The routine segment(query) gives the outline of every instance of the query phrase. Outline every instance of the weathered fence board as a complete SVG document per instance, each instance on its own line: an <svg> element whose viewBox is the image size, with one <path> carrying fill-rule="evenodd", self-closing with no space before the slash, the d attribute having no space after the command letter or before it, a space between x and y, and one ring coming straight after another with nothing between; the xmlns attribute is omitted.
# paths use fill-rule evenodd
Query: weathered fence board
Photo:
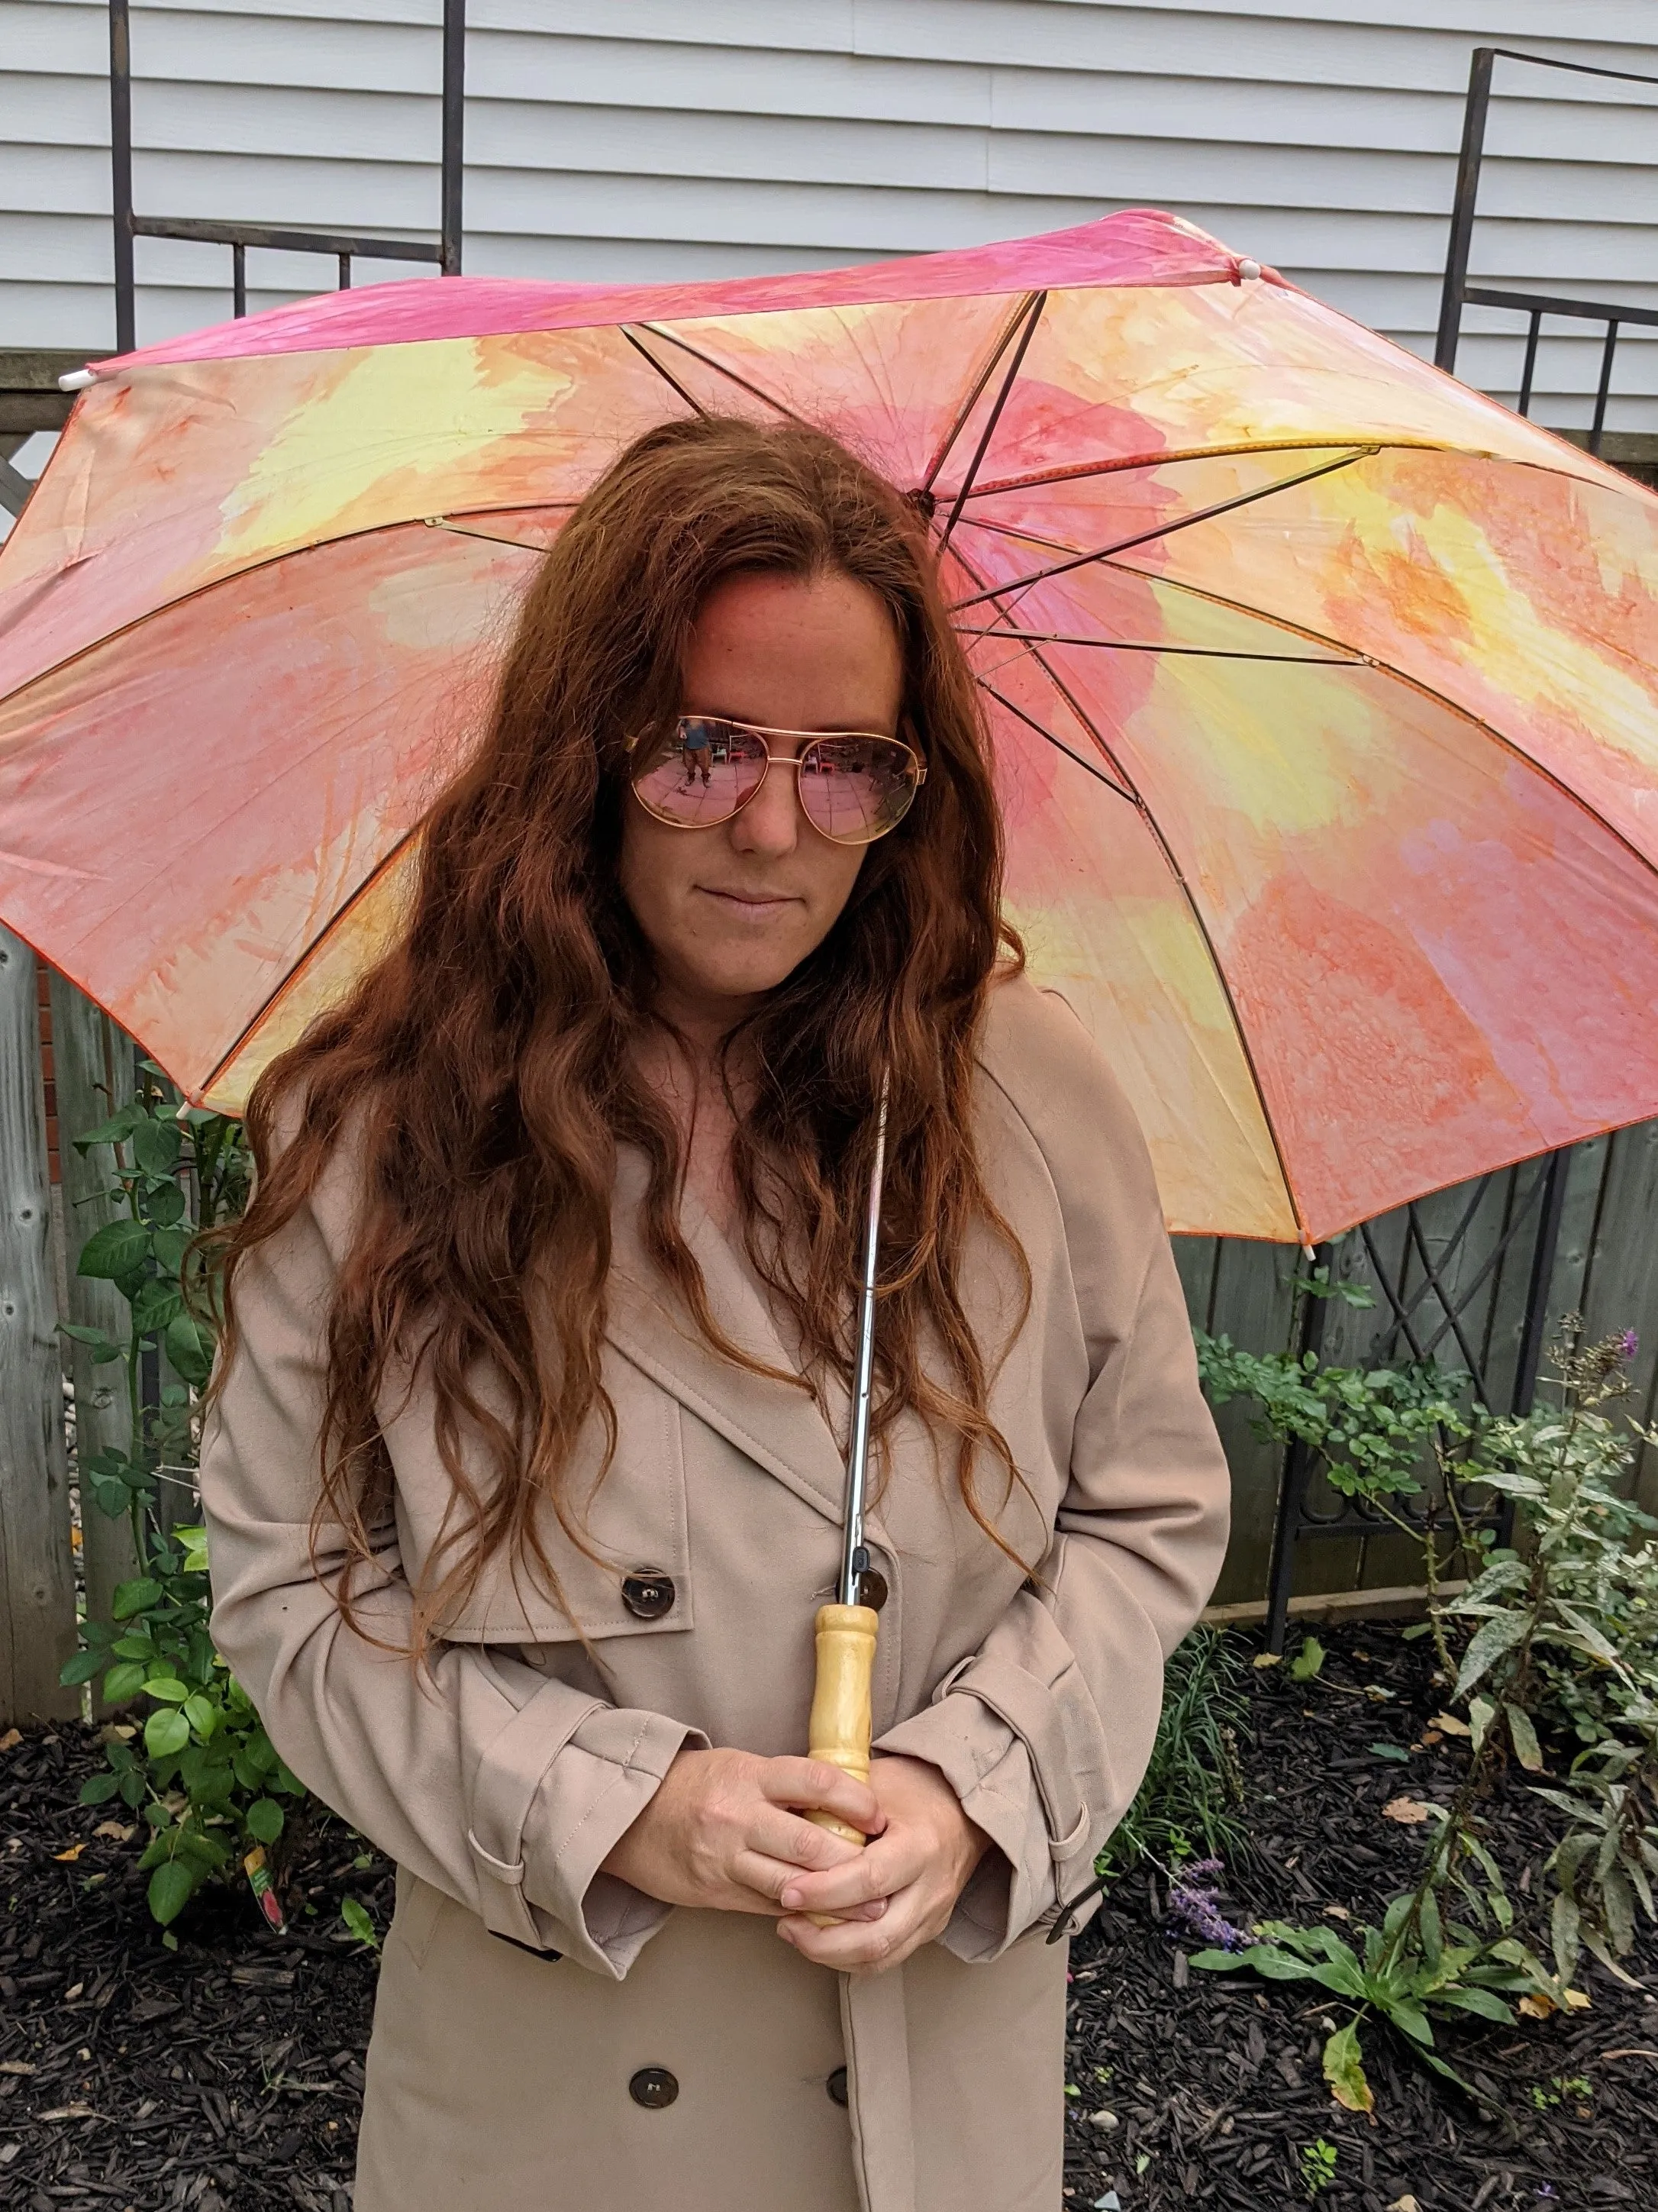
<svg viewBox="0 0 1658 2212"><path fill-rule="evenodd" d="M60 1686L58 1674L76 1644L75 1599L60 1357L34 956L21 941L0 928L0 1720L70 1716L78 1707L78 1692Z"/></svg>
<svg viewBox="0 0 1658 2212"><path fill-rule="evenodd" d="M1591 1340L1625 1328L1636 1329L1641 1341L1630 1369L1633 1391L1626 1407L1639 1419L1650 1422L1658 1390L1658 1121L1618 1132L1609 1142L1593 1249L1582 1290L1582 1310ZM1658 1508L1658 1455L1649 1447L1643 1455L1636 1494L1649 1510Z"/></svg>
<svg viewBox="0 0 1658 2212"><path fill-rule="evenodd" d="M80 1277L76 1271L81 1249L93 1234L123 1209L100 1194L109 1178L110 1152L103 1147L89 1160L76 1149L72 1139L100 1126L133 1091L132 1046L102 1011L56 973L51 987L55 1074L60 1139L60 1169L70 1322L103 1329L119 1341L126 1329L128 1308L112 1282ZM68 1365L75 1388L77 1460L83 1463L94 1451L130 1443L131 1419L122 1365L94 1364L88 1347L70 1341ZM82 1486L80 1500L86 1606L90 1618L108 1621L113 1587L136 1572L130 1522L105 1516Z"/></svg>

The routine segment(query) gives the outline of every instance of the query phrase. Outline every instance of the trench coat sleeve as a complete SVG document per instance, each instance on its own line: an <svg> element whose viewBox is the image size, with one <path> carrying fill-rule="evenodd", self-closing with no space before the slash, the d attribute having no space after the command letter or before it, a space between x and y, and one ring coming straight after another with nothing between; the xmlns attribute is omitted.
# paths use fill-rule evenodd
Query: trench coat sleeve
<svg viewBox="0 0 1658 2212"><path fill-rule="evenodd" d="M313 1572L309 1518L317 1492L324 1369L321 1334L336 1274L340 1211L332 1167L315 1198L276 1239L251 1255L236 1285L239 1340L210 1417L199 1476L210 1551L215 1643L253 1700L276 1749L306 1784L403 1867L469 1908L495 1933L620 1980L669 1909L598 1869L614 1843L644 1808L682 1745L708 1743L701 1733L655 1712L619 1709L541 1673L507 1648L439 1644L423 1679L407 1659L413 1604L392 1525L376 1532L372 1567L359 1567L353 1587L363 1635L346 1625L330 1586L346 1557L338 1527L321 1528Z"/></svg>
<svg viewBox="0 0 1658 2212"><path fill-rule="evenodd" d="M1194 1622L1218 1575L1229 1522L1229 1470L1198 1381L1191 1329L1145 1142L1127 1103L1070 1009L1049 1005L1022 1055L1035 1081L991 1066L1042 1153L1063 1219L1067 1264L1086 1352L1087 1379L1071 1436L1070 1478L1047 1558L981 1645L937 1685L930 1705L879 1739L878 1750L923 1758L938 1766L993 1844L939 1941L964 1961L991 1959L1089 1885L1096 1856L1134 1796L1149 1759L1161 1707L1163 1661Z"/></svg>

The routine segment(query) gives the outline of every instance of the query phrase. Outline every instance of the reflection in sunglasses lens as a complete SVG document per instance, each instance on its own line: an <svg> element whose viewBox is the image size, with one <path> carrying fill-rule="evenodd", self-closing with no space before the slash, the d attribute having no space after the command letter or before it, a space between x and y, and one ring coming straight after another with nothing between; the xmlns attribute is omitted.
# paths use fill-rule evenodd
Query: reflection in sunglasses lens
<svg viewBox="0 0 1658 2212"><path fill-rule="evenodd" d="M751 797L764 775L768 752L760 737L714 719L684 717L633 779L634 787L648 811L681 826L707 826L728 819Z"/></svg>
<svg viewBox="0 0 1658 2212"><path fill-rule="evenodd" d="M634 769L633 788L650 813L679 827L712 826L729 819L751 798L766 775L769 756L763 733L714 718L683 716ZM824 836L841 842L863 844L892 829L907 811L917 786L916 763L907 745L878 735L846 734L817 738L803 746L796 771L802 808Z"/></svg>
<svg viewBox="0 0 1658 2212"><path fill-rule="evenodd" d="M913 761L908 749L895 741L872 736L845 736L817 740L806 747L801 757L799 781L803 809L817 827L829 838L860 842L892 828L908 810L914 788Z"/></svg>

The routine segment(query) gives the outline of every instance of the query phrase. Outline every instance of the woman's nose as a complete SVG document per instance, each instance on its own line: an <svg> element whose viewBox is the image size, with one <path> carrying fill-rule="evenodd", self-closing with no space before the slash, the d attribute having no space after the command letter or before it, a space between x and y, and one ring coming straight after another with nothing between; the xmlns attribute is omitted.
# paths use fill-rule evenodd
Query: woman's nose
<svg viewBox="0 0 1658 2212"><path fill-rule="evenodd" d="M798 773L791 762L774 761L758 793L728 825L734 848L762 855L782 857L793 850L799 841L802 825L797 787Z"/></svg>

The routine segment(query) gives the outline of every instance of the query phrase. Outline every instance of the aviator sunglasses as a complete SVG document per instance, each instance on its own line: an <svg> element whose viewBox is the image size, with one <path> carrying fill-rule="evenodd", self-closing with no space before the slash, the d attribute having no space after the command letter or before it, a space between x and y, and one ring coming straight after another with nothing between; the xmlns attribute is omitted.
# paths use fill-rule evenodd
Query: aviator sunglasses
<svg viewBox="0 0 1658 2212"><path fill-rule="evenodd" d="M812 826L830 841L850 847L871 843L893 830L906 814L926 774L925 764L909 745L893 737L867 732L813 733L764 728L716 716L680 716L659 739L641 742L631 779L632 789L647 812L666 825L690 829L718 825L732 818L756 795L773 765L796 773L801 807ZM781 757L772 752L768 739L799 739L798 757Z"/></svg>

